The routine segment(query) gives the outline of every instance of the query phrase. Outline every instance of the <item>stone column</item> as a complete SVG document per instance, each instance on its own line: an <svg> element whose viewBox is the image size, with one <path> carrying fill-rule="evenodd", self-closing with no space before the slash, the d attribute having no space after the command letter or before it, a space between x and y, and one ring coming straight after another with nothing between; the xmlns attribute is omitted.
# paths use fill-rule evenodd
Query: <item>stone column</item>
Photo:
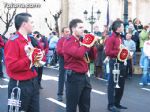
<svg viewBox="0 0 150 112"><path fill-rule="evenodd" d="M124 23L127 24L128 20L128 0L124 0Z"/></svg>
<svg viewBox="0 0 150 112"><path fill-rule="evenodd" d="M61 7L62 11L61 18L61 23L60 28L67 26L68 26L69 10L69 4L68 0L61 0Z"/></svg>

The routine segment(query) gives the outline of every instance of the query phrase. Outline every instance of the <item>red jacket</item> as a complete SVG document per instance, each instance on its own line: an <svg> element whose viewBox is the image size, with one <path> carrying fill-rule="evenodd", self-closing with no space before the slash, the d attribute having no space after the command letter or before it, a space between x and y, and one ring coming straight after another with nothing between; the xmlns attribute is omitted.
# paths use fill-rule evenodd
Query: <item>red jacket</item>
<svg viewBox="0 0 150 112"><path fill-rule="evenodd" d="M35 70L32 70L28 67L30 67L30 61L26 55L26 53L24 49L24 46L27 45L30 40L30 38L28 38L28 41L26 40L25 39L18 31L15 36L11 37L6 44L4 50L5 59L6 67L7 74L8 74L10 78L17 80L26 80L31 79L37 76L37 74Z"/></svg>
<svg viewBox="0 0 150 112"><path fill-rule="evenodd" d="M109 56L111 58L117 58L117 56L119 52L120 47L119 49L121 42L121 36L119 35L115 35L117 34L113 32L111 36L112 37L107 38L105 45L105 50L106 56Z"/></svg>
<svg viewBox="0 0 150 112"><path fill-rule="evenodd" d="M67 37L64 42L63 47L64 58L65 66L64 64L65 69L72 70L79 73L86 73L88 70L88 63L86 63L84 59L83 59L87 51L91 55L91 54L94 55L94 51L93 47L92 49L90 49L84 46L80 46L79 41L80 40L78 40L73 36L69 36L71 37ZM94 56L90 56L92 57L94 57Z"/></svg>
<svg viewBox="0 0 150 112"><path fill-rule="evenodd" d="M66 37L61 37L58 41L56 49L56 51L59 56L63 56L63 51L62 47L63 49L63 44Z"/></svg>

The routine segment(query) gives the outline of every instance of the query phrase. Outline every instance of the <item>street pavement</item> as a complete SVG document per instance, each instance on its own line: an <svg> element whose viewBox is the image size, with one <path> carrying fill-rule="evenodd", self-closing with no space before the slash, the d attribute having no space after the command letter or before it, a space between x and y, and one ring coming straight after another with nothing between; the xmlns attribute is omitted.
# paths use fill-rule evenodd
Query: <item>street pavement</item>
<svg viewBox="0 0 150 112"><path fill-rule="evenodd" d="M42 79L42 85L44 89L41 89L40 92L40 112L65 112L65 108L66 106L65 102L66 102L65 96L64 94L63 101L64 102L61 102L57 101L58 73L58 68L56 67L51 67L49 68L44 68L44 71ZM127 79L126 81L124 94L122 99L121 104L128 107L128 109L126 110L121 110L121 112L150 112L150 86L145 86L143 87L138 85L141 75L134 75L132 79ZM91 79L92 88L91 97L91 112L109 112L107 109L107 82L106 80L98 79L92 76ZM8 79L9 81L8 77L5 79L0 79L0 112L7 112L7 97Z"/></svg>

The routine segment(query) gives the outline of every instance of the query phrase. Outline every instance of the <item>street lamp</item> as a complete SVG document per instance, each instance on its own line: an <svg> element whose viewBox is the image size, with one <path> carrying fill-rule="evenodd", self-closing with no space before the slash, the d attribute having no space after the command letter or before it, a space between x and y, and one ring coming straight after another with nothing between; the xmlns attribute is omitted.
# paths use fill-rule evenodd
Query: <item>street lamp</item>
<svg viewBox="0 0 150 112"><path fill-rule="evenodd" d="M128 23L128 0L124 0L124 24L127 25Z"/></svg>
<svg viewBox="0 0 150 112"><path fill-rule="evenodd" d="M97 18L94 17L93 9L93 5L92 7L92 8L91 16L89 17L87 17L88 13L86 9L84 12L83 12L85 20L87 20L91 25L91 32L93 32L93 24L97 21L95 20L99 20L101 12L99 10L95 13L97 13Z"/></svg>

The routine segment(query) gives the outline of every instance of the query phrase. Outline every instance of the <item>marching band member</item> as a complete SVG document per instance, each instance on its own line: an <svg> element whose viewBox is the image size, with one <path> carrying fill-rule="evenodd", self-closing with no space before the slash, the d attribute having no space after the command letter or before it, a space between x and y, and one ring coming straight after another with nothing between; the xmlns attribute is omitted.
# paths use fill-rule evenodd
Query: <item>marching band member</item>
<svg viewBox="0 0 150 112"><path fill-rule="evenodd" d="M13 88L17 86L16 85L21 89L21 93L16 93L15 91L15 94L20 94L21 105L19 109L19 111L28 112L39 112L39 87L38 83L36 70L30 65L32 65L31 62L33 62L43 58L40 53L40 52L34 51L29 55L28 56L25 50L25 46L27 46L31 44L31 42L30 38L26 35L32 32L32 24L33 22L31 18L32 17L30 14L26 13L20 13L15 16L15 26L17 31L15 35L9 39L7 43L6 44L4 52L5 52L6 70L10 78L8 86L8 98L11 99L11 93ZM8 106L8 111L10 108L10 106ZM13 109L8 112L13 111ZM19 81L19 85L18 83Z"/></svg>
<svg viewBox="0 0 150 112"><path fill-rule="evenodd" d="M68 27L63 27L62 30L62 36L58 41L56 49L57 55L58 53L59 61L59 70L58 85L57 100L60 101L64 100L63 99L63 94L65 79L65 75L64 62L63 49L62 51L64 40L70 35L70 31Z"/></svg>
<svg viewBox="0 0 150 112"><path fill-rule="evenodd" d="M88 75L87 76L88 68L89 57L94 58L95 56L94 50L92 47L94 44L96 40L96 39L93 35L89 34L83 38L83 41L84 42L80 42L80 38L81 36L83 37L84 35L84 30L83 21L79 19L74 19L70 22L69 27L71 32L71 36L69 36L64 42L63 49L64 63L65 61L64 67L66 71L66 112L76 112L77 106L78 104L79 108L79 112L90 112L90 98L91 88L90 79Z"/></svg>
<svg viewBox="0 0 150 112"><path fill-rule="evenodd" d="M108 82L108 110L114 112L119 112L119 109L127 109L127 107L122 106L120 103L121 99L123 95L125 80L125 71L126 69L125 62L124 62L127 58L128 54L128 50L124 49L121 48L121 44L122 42L120 34L123 31L124 27L122 22L118 20L117 20L113 22L112 26L112 30L113 30L112 34L108 39L106 42L105 49L106 56L110 57L109 58L110 70L110 76ZM114 73L117 74L119 75L115 77L113 71L113 70L121 73ZM119 84L119 86L115 88L115 82ZM115 64L119 65L118 66L117 70ZM115 79L116 77L118 78L117 80Z"/></svg>

